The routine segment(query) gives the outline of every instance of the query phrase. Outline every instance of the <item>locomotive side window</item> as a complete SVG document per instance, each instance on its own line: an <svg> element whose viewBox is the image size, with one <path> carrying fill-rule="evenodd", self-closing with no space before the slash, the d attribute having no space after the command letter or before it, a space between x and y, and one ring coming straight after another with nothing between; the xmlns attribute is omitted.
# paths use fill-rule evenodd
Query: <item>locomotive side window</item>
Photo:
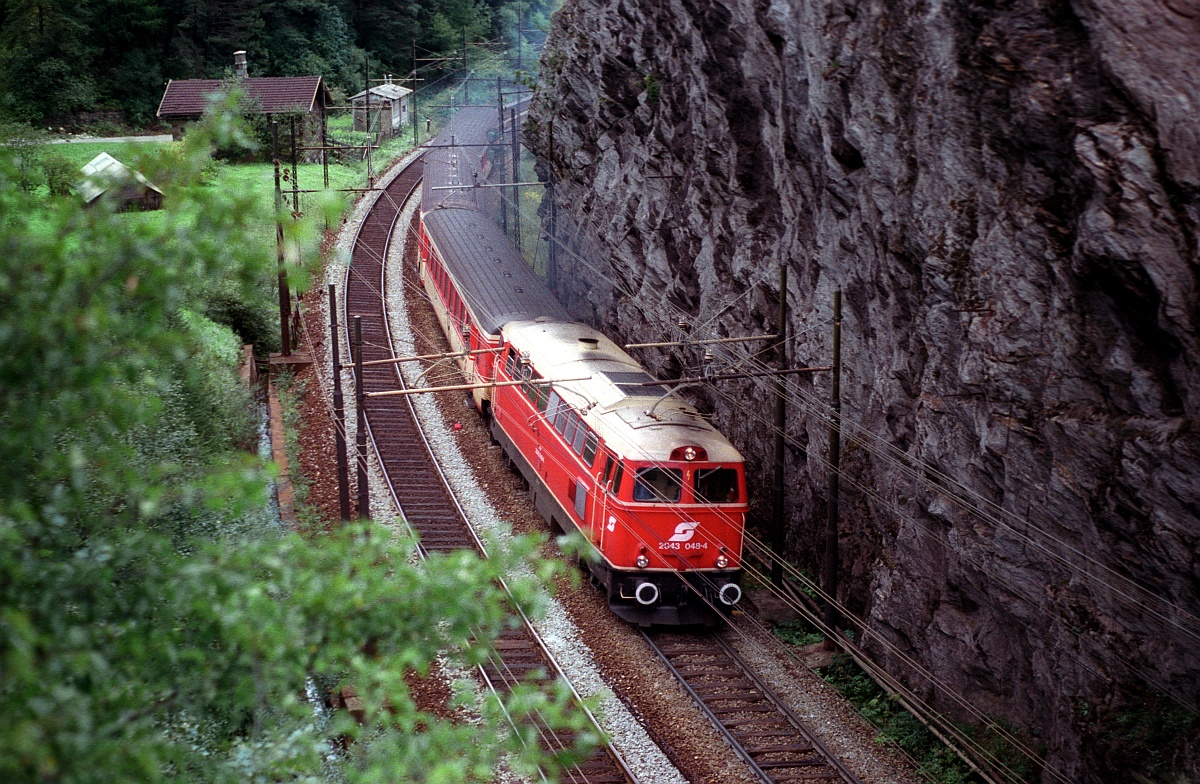
<svg viewBox="0 0 1200 784"><path fill-rule="evenodd" d="M567 413L565 426L561 431L567 444L571 445L573 442L580 423L578 415L574 410L568 408Z"/></svg>
<svg viewBox="0 0 1200 784"><path fill-rule="evenodd" d="M637 470L633 494L633 500L643 502L670 503L678 502L681 494L682 471L678 469L643 468Z"/></svg>
<svg viewBox="0 0 1200 784"><path fill-rule="evenodd" d="M569 406L560 400L554 419L554 427L561 435L565 430L566 426L571 410Z"/></svg>
<svg viewBox="0 0 1200 784"><path fill-rule="evenodd" d="M586 486L582 483L576 483L576 490L574 499L574 508L577 515L581 520L585 520L586 516L587 491Z"/></svg>
<svg viewBox="0 0 1200 784"><path fill-rule="evenodd" d="M572 449L578 455L583 455L584 445L588 438L591 434L586 425L581 422L578 426L572 442ZM585 458L585 463L590 464L590 460Z"/></svg>
<svg viewBox="0 0 1200 784"><path fill-rule="evenodd" d="M515 359L515 352L511 348L507 355L505 363L505 373L511 378L517 378L515 371L516 362Z"/></svg>
<svg viewBox="0 0 1200 784"><path fill-rule="evenodd" d="M583 448L582 456L586 465L591 466L595 458L598 448L598 438L594 431L589 428L586 432L586 436Z"/></svg>
<svg viewBox="0 0 1200 784"><path fill-rule="evenodd" d="M548 423L553 424L559 409L561 401L556 391L551 390L548 397L547 405L543 410L546 414L546 419Z"/></svg>
<svg viewBox="0 0 1200 784"><path fill-rule="evenodd" d="M609 480L612 475L614 466L614 460L612 455L605 455L605 463L602 477L601 484L605 486L608 484Z"/></svg>
<svg viewBox="0 0 1200 784"><path fill-rule="evenodd" d="M617 462L616 469L612 484L612 493L618 496L624 473L623 463Z"/></svg>
<svg viewBox="0 0 1200 784"><path fill-rule="evenodd" d="M733 503L738 501L738 474L736 469L728 468L716 468L712 469L700 469L695 472L695 495L697 503Z"/></svg>

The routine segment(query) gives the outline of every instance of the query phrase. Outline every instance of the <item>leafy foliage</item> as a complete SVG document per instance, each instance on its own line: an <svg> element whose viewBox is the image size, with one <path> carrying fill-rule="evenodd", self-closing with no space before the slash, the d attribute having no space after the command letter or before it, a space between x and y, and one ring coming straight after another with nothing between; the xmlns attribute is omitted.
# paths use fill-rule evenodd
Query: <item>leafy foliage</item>
<svg viewBox="0 0 1200 784"><path fill-rule="evenodd" d="M502 753L518 771L540 762L553 774L557 763L522 745L534 714L554 724L582 726L563 689L525 690L507 701L517 729L509 731L497 705L484 705L480 723L455 723L417 711L404 676L428 673L436 660L469 665L483 658L490 640L512 620L510 602L496 587L497 577L524 563L542 577L548 568L532 561L538 543L521 539L486 563L469 554L440 555L428 569L410 563L411 543L383 528L354 525L310 541L261 523L268 469L236 446L253 427L232 367L239 339L210 317L209 290L269 292L275 254L249 234L262 210L247 197L197 185L214 147L244 135L224 105L177 155L134 162L166 191L164 216L117 214L103 203L85 212L69 199L46 204L15 185L12 147L0 151L0 360L0 666L0 781L316 780L332 767L346 781L459 781L490 778ZM365 707L362 725L343 712L326 717L313 708L321 687L353 684ZM311 210L308 224L288 222L288 243L313 258L321 210ZM523 607L539 607L539 582L533 578L509 581Z"/></svg>

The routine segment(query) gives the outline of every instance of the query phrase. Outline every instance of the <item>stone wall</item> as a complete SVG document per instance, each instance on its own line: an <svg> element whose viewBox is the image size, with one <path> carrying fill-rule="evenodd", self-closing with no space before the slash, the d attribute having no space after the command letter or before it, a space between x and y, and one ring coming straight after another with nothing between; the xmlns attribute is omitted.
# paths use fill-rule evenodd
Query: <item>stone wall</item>
<svg viewBox="0 0 1200 784"><path fill-rule="evenodd" d="M832 292L845 291L843 399L848 425L844 463L841 598L872 626L867 645L898 673L903 669L879 640L890 640L983 710L1022 729L1070 780L1123 780L1139 749L1109 743L1145 694L1165 710L1200 699L1200 442L1195 431L1200 389L1196 285L1200 207L1200 8L1193 0L1044 2L724 0L565 0L548 43L528 134L555 181L558 239L578 252L559 254L558 292L575 313L615 334L638 340L663 339L682 310L710 336L773 332L779 265L788 264L793 364L827 364ZM818 401L791 407L788 465L789 549L796 563L816 568L821 562L827 436ZM695 393L748 457L762 511L769 508L771 443L767 387L748 384ZM689 360L647 353L659 372L679 371ZM802 395L827 396L827 378L796 381ZM1196 779L1194 749L1168 763ZM953 712L930 684L909 674L911 685Z"/></svg>

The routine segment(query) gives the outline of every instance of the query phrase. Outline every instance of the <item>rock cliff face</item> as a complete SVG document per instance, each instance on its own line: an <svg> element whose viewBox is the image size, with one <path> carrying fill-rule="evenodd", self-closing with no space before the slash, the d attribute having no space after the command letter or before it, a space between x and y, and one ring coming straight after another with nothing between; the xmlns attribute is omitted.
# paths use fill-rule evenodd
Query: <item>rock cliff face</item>
<svg viewBox="0 0 1200 784"><path fill-rule="evenodd" d="M905 668L884 641L892 642L983 711L1023 729L1071 781L1125 780L1138 752L1136 738L1113 751L1115 734L1153 723L1134 705L1148 694L1159 716L1200 699L1200 478L1197 232L1200 224L1200 6L1193 0L1010 0L998 4L959 0L565 0L548 43L529 134L555 180L557 237L576 252L559 254L559 293L578 314L631 341L674 335L675 313L689 313L700 337L773 333L780 262L788 265L792 364L827 364L832 292L845 291L842 597L870 625L866 646L941 708L961 714L935 687ZM798 382L788 421L789 551L798 564L821 564L827 436L819 411L830 382L820 375ZM748 454L764 511L769 508L771 435L766 385L697 391L717 422ZM1167 765L1196 779L1194 748L1150 727L1140 739L1175 755ZM648 353L661 372L678 371L685 360Z"/></svg>

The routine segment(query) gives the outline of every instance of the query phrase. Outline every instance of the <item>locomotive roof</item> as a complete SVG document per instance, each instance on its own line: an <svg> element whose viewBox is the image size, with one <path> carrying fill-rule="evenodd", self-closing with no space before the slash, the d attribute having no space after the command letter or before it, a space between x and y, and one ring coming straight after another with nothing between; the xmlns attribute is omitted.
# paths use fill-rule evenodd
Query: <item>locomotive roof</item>
<svg viewBox="0 0 1200 784"><path fill-rule="evenodd" d="M436 187L468 186L485 180L490 172L490 161L487 157L488 131L496 128L498 121L497 110L480 107L464 107L459 110L443 130L431 143L424 157L422 213L441 208L482 209L484 194L477 190L432 190Z"/></svg>
<svg viewBox="0 0 1200 784"><path fill-rule="evenodd" d="M438 209L425 215L426 230L477 323L489 334L498 334L502 325L515 320L530 320L540 317L569 320L570 316L494 222L479 212L461 209Z"/></svg>
<svg viewBox="0 0 1200 784"><path fill-rule="evenodd" d="M689 404L674 396L665 399L654 408L654 418L646 414L671 387L667 386L641 386L642 382L654 380L630 355L601 333L583 324L540 319L507 324L504 329L505 338L532 362L543 377L551 379L586 379L557 383L554 387L563 399L580 411L583 418L617 453L634 460L667 461L674 449L689 445L702 447L713 462L742 462L741 453Z"/></svg>

